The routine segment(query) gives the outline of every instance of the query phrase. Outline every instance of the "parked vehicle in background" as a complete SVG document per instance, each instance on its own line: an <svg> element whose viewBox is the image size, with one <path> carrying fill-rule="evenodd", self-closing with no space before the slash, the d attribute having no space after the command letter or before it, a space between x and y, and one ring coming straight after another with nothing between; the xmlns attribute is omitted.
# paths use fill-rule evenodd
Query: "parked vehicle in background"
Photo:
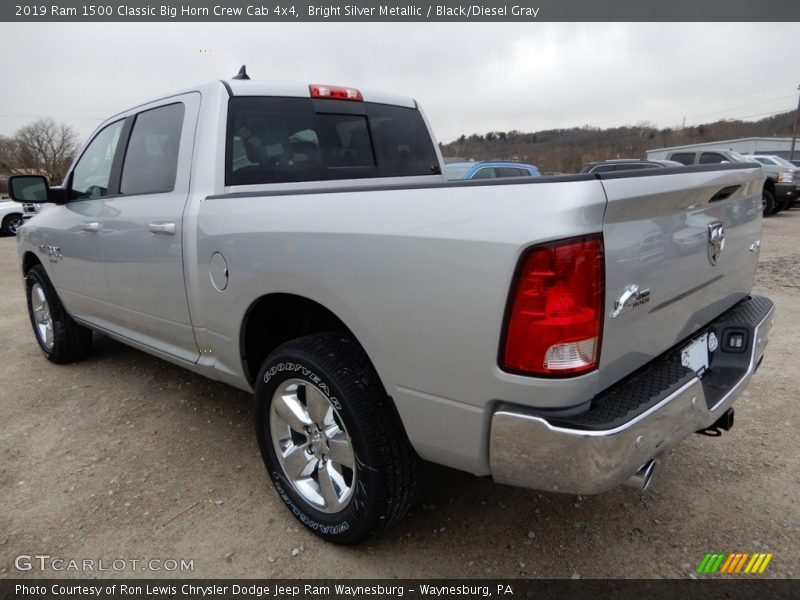
<svg viewBox="0 0 800 600"><path fill-rule="evenodd" d="M754 162L761 164L767 176L762 193L764 217L773 214L789 207L797 194L797 188L795 184L794 172L785 167L760 163L751 158L730 150L720 149L707 149L703 150L679 150L667 153L667 159L679 162L685 165Z"/></svg>
<svg viewBox="0 0 800 600"><path fill-rule="evenodd" d="M23 223L23 204L10 200L2 200L0 203L0 233L4 235L15 235L18 229Z"/></svg>
<svg viewBox="0 0 800 600"><path fill-rule="evenodd" d="M541 175L538 167L528 164L513 162L491 161L484 161L480 162L465 162L445 164L447 180L472 180L530 176L537 177Z"/></svg>
<svg viewBox="0 0 800 600"><path fill-rule="evenodd" d="M796 205L800 196L800 166L794 164L788 160L776 155L748 155L747 158L751 157L757 161L768 167L775 167L788 169L793 172L793 182L795 186L795 193L789 205Z"/></svg>
<svg viewBox="0 0 800 600"><path fill-rule="evenodd" d="M34 203L22 203L23 212L22 217L24 222L26 222L38 213L42 205Z"/></svg>
<svg viewBox="0 0 800 600"><path fill-rule="evenodd" d="M279 497L302 525L328 541L351 545L383 530L408 512L420 491L420 458L513 485L566 494L595 494L623 484L644 490L657 460L694 431L720 432L733 426L733 404L761 363L775 310L769 299L751 295L761 240L761 195L765 171L756 163L690 167L664 178L654 171L446 182L437 143L416 101L412 97L324 85L280 85L239 79L211 82L128 109L104 121L77 156L63 187L50 188L42 176L13 176L8 183L13 199L50 203L16 235L29 315L36 342L51 363L71 363L89 355L95 330L200 374L254 393L254 430L267 471ZM531 172L532 165L498 163L493 168Z"/></svg>
<svg viewBox="0 0 800 600"><path fill-rule="evenodd" d="M675 161L665 160L630 159L609 159L609 160L590 162L581 171L581 173L595 173L625 171L656 168L677 167L685 166Z"/></svg>
<svg viewBox="0 0 800 600"><path fill-rule="evenodd" d="M787 161L789 162L795 166L800 167L800 160L794 159Z"/></svg>

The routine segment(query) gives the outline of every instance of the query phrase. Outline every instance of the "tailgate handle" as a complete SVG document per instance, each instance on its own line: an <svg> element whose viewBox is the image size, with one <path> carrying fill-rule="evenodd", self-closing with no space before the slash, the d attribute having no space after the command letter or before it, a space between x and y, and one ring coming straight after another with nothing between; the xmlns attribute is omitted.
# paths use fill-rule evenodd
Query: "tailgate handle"
<svg viewBox="0 0 800 600"><path fill-rule="evenodd" d="M730 197L737 191L741 188L741 185L731 185L723 188L713 195L709 201L709 202L713 202L720 201L726 199Z"/></svg>
<svg viewBox="0 0 800 600"><path fill-rule="evenodd" d="M86 232L90 232L95 233L100 231L101 227L100 222L81 222L81 229Z"/></svg>
<svg viewBox="0 0 800 600"><path fill-rule="evenodd" d="M176 231L176 227L175 223L171 222L151 222L148 227L150 232L155 234L174 235Z"/></svg>

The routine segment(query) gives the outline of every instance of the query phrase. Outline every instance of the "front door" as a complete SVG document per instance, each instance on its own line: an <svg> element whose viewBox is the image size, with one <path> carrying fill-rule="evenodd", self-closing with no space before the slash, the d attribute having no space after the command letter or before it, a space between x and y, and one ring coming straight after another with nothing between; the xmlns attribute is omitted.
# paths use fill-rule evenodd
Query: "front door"
<svg viewBox="0 0 800 600"><path fill-rule="evenodd" d="M69 202L45 210L59 211L58 218L50 220L58 226L44 228L41 249L49 262L49 271L54 279L61 299L72 316L96 324L110 308L111 294L105 278L100 233L100 218L107 213L104 201L113 186L112 168L126 120L121 119L102 128L85 149L70 175L71 184Z"/></svg>

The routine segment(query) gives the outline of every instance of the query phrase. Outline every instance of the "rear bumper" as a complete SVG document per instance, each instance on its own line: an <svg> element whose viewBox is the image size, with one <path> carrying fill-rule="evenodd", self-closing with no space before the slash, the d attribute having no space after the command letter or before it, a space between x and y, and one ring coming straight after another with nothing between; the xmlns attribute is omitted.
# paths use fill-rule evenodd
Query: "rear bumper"
<svg viewBox="0 0 800 600"><path fill-rule="evenodd" d="M637 373L598 396L587 413L572 419L556 419L509 408L500 408L492 417L490 440L490 465L493 478L498 482L528 488L575 494L597 494L622 484L650 459L669 450L690 434L709 427L724 414L747 385L763 356L774 315L774 305L768 299L754 296L740 302L730 311L706 327L705 332L713 331L720 342L720 348L713 352L709 370L701 379L680 364L680 347L651 363ZM744 349L725 351L725 339L730 332L744 333L746 340Z"/></svg>

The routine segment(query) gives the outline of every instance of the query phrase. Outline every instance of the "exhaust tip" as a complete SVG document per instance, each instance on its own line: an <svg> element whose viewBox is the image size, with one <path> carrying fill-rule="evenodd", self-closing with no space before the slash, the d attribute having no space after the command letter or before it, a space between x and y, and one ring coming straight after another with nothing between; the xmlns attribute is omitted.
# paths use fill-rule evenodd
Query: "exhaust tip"
<svg viewBox="0 0 800 600"><path fill-rule="evenodd" d="M635 489L643 492L647 490L651 484L656 464L655 459L650 459L645 463L627 480L623 484L623 486Z"/></svg>

